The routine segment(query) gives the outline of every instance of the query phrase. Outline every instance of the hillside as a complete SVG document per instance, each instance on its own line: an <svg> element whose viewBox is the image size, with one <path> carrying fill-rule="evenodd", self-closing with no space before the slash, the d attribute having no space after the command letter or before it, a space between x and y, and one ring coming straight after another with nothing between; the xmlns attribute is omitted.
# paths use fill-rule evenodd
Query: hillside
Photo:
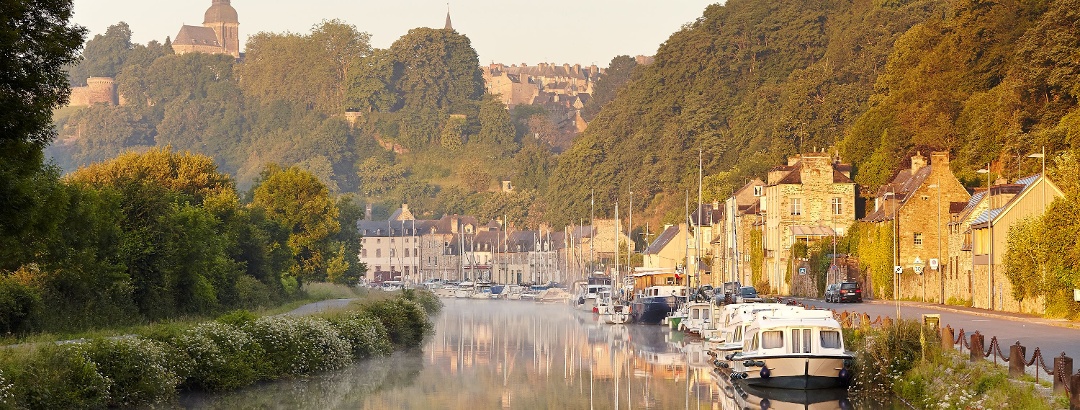
<svg viewBox="0 0 1080 410"><path fill-rule="evenodd" d="M995 173L1010 177L1035 170L1035 161L1019 162L1017 158L1045 146L1050 153L1080 148L1076 103L1078 92L1078 5L1076 1L906 1L836 0L763 2L734 0L707 8L702 17L672 35L656 54L656 63L641 70L600 113L572 148L559 158L547 199L555 223L588 213L590 188L596 190L601 208L608 212L617 197L625 207L633 190L635 208L648 211L649 219L679 221L686 191L696 198L698 151L703 152L706 180L705 201L723 197L749 177L759 177L790 154L826 149L853 164L856 182L872 188L887 180L914 151L947 150L954 154L953 169L974 186L973 170L991 163Z"/></svg>

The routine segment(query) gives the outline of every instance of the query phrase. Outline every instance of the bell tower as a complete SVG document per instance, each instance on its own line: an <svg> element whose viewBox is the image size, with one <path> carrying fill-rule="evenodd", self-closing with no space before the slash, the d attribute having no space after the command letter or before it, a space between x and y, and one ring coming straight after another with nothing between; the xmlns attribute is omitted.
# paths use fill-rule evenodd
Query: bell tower
<svg viewBox="0 0 1080 410"><path fill-rule="evenodd" d="M238 30L238 15L235 9L231 5L231 0L212 0L212 6L205 12L203 26L213 29L217 37L218 44L223 48L224 52L233 56L239 58L240 52Z"/></svg>

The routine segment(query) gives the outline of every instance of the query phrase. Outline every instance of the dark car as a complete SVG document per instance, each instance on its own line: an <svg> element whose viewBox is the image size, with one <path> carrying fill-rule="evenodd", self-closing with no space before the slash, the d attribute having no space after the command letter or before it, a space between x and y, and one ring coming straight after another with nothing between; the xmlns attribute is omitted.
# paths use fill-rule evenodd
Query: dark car
<svg viewBox="0 0 1080 410"><path fill-rule="evenodd" d="M759 296L756 290L753 286L744 286L739 289L739 292L736 296L736 303L747 303L762 302L762 300Z"/></svg>
<svg viewBox="0 0 1080 410"><path fill-rule="evenodd" d="M863 300L861 287L858 282L850 281L843 282L840 282L837 296L833 300L837 302L862 302Z"/></svg>
<svg viewBox="0 0 1080 410"><path fill-rule="evenodd" d="M825 291L824 299L826 303L832 303L839 300L840 283L833 283L828 285Z"/></svg>

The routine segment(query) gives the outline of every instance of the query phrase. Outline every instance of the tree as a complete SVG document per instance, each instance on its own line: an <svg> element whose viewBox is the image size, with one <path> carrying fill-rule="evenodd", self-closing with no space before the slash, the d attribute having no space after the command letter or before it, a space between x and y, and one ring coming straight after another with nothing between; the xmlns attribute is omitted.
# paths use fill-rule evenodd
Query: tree
<svg viewBox="0 0 1080 410"><path fill-rule="evenodd" d="M481 128L477 138L478 142L484 143L495 144L506 149L510 149L515 139L515 131L510 114L505 105L494 96L486 94L480 104L479 117Z"/></svg>
<svg viewBox="0 0 1080 410"><path fill-rule="evenodd" d="M82 61L70 70L69 75L71 83L80 86L86 85L87 77L110 77L115 78L123 68L133 46L131 39L132 32L128 24L124 22L120 22L114 25L109 26L104 34L96 34L93 39L87 41L82 56Z"/></svg>
<svg viewBox="0 0 1080 410"><path fill-rule="evenodd" d="M0 78L0 136L0 207L3 211L0 215L0 258L5 266L16 266L33 261L31 253L23 253L21 249L30 248L55 224L45 201L49 196L48 190L55 186L56 173L42 169L42 149L56 136L51 124L52 111L66 103L70 90L63 68L76 61L75 53L82 43L85 29L68 23L73 14L71 1L38 2L4 1L0 10Z"/></svg>
<svg viewBox="0 0 1080 410"><path fill-rule="evenodd" d="M594 119L604 105L615 98L615 96L619 89L629 82L634 71L638 64L635 59L627 55L621 55L613 58L602 76L598 79L595 87L590 99L586 103L581 112L582 117L587 121Z"/></svg>
<svg viewBox="0 0 1080 410"><path fill-rule="evenodd" d="M283 224L290 232L288 243L292 249L296 264L291 274L300 282L326 280L327 261L339 251L333 248L331 239L341 228L338 221L339 210L330 197L328 190L315 176L297 167L281 168L271 164L265 170L258 183L252 192L252 206L264 210L269 218Z"/></svg>

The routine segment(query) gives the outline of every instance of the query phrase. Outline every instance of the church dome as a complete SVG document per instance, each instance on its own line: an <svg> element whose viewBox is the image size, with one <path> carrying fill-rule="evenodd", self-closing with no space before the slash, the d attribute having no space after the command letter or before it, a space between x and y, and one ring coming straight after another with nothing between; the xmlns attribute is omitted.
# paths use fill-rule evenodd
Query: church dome
<svg viewBox="0 0 1080 410"><path fill-rule="evenodd" d="M213 0L212 6L205 12L203 24L214 23L232 23L239 24L238 19L238 15L236 11L231 5L229 0Z"/></svg>

